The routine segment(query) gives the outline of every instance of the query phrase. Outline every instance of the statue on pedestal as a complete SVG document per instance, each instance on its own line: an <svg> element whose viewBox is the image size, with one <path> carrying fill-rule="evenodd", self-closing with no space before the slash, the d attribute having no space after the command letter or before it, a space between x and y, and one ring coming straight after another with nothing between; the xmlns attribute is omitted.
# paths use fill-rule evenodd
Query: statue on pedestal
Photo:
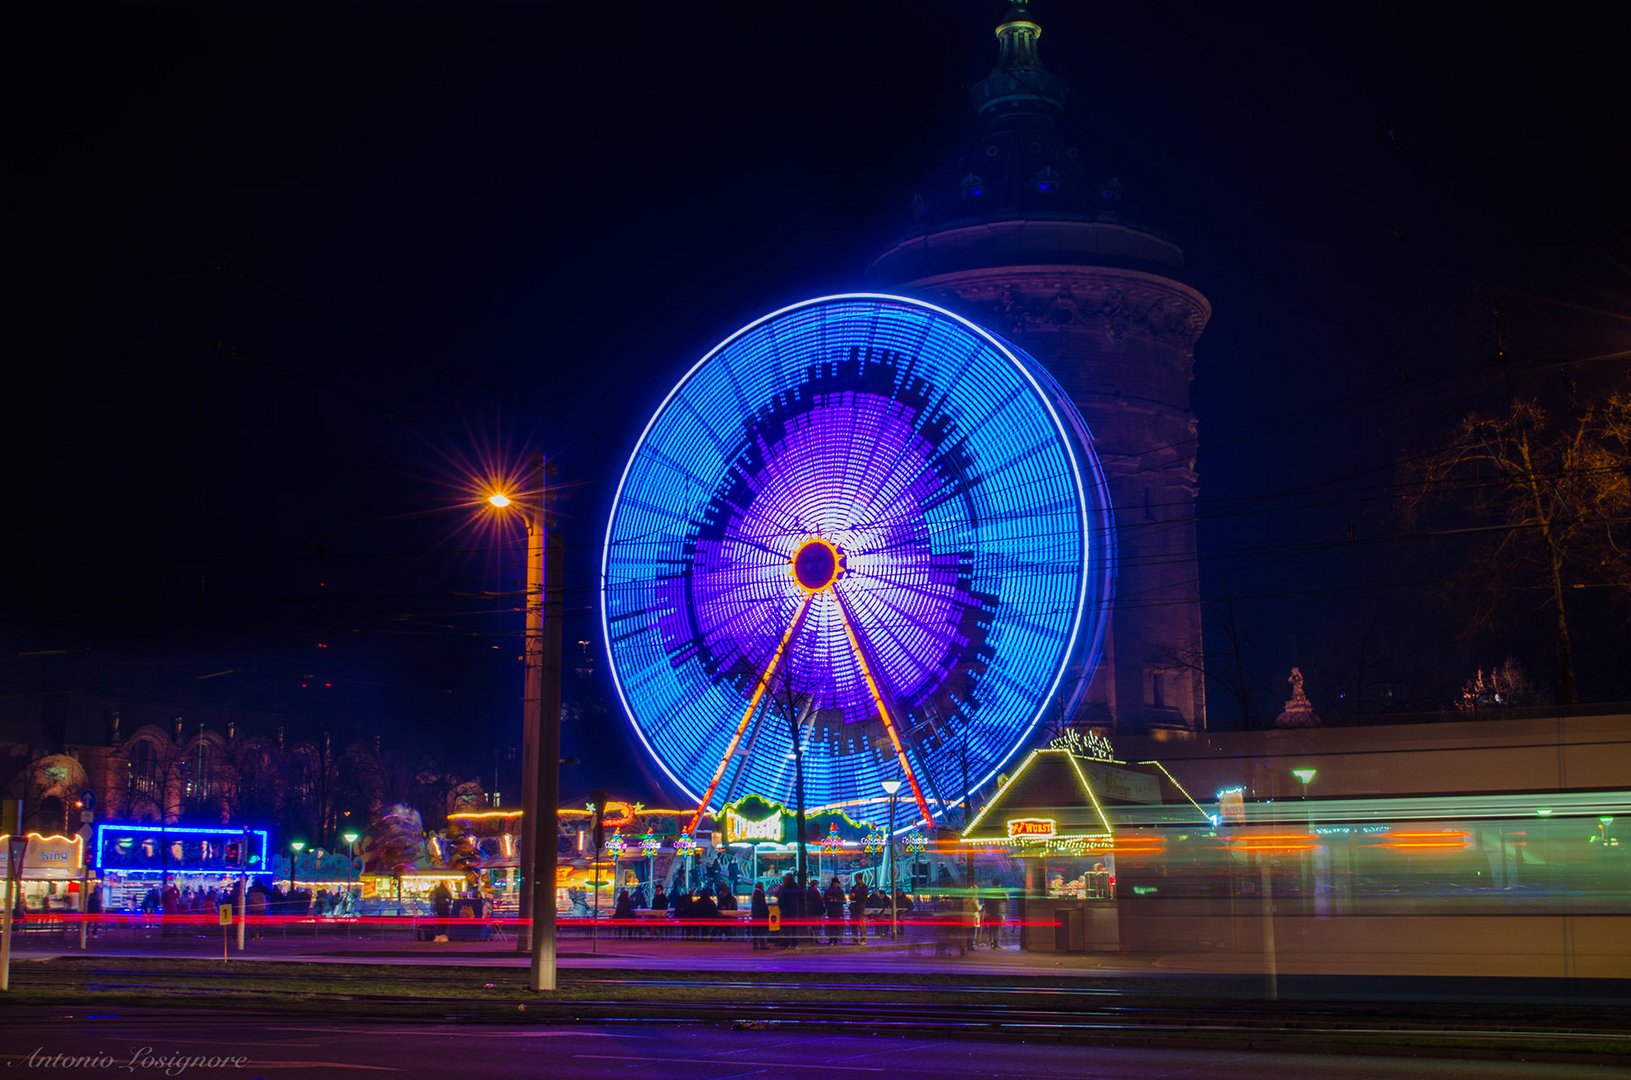
<svg viewBox="0 0 1631 1080"><path fill-rule="evenodd" d="M1292 694L1275 721L1276 727L1306 727L1319 725L1320 721L1304 691L1304 679L1299 667L1293 666L1288 681L1292 687Z"/></svg>

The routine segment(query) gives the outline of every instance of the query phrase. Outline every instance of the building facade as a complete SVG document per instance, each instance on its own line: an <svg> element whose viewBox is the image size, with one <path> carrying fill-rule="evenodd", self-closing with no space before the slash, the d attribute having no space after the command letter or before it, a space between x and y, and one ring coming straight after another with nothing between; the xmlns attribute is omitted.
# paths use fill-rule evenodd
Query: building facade
<svg viewBox="0 0 1631 1080"><path fill-rule="evenodd" d="M388 803L412 803L438 828L448 813L480 809L491 797L480 780L381 745L379 737L339 742L328 733L288 739L281 723L241 723L238 710L194 710L160 719L160 708L146 703L124 703L90 694L55 694L11 698L7 712L17 738L0 738L0 793L23 800L25 824L44 833L72 834L80 829L87 811L98 821L203 825L250 824L333 847L340 833L365 830ZM58 723L41 724L27 712L60 714Z"/></svg>
<svg viewBox="0 0 1631 1080"><path fill-rule="evenodd" d="M1117 568L1115 595L1103 661L1074 717L1060 717L1056 724L1185 739L1206 728L1195 519L1197 426L1189 402L1195 348L1212 311L1205 297L1179 279L1185 263L1179 247L1128 217L1120 184L1092 159L1065 113L1066 86L1038 58L1039 28L1024 2L1014 1L997 30L999 63L971 92L981 132L953 179L914 201L915 226L873 263L870 276L879 287L913 293L942 304L1007 337L1050 370L1085 418L1108 481L1116 520Z"/></svg>

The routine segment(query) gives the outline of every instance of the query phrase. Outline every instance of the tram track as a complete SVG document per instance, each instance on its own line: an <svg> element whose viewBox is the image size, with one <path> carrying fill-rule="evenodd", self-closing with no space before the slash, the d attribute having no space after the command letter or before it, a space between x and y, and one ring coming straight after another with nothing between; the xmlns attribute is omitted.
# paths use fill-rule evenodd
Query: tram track
<svg viewBox="0 0 1631 1080"><path fill-rule="evenodd" d="M1304 1035L1459 1037L1508 1042L1543 1039L1595 1041L1631 1054L1631 1035L1606 1012L1600 1026L1582 1023L1539 1023L1531 1010L1527 1024L1492 1026L1486 1009L1437 1007L1427 1016L1394 1014L1385 1003L1369 1004L1219 1000L1199 1010L1193 1004L1109 1003L1104 998L1124 995L1104 988L975 984L808 982L688 979L578 979L578 985L613 988L754 991L755 998L713 1002L644 1000L616 997L552 1000L506 995L469 1000L370 993L360 985L337 990L305 989L286 998L319 1006L353 1003L386 1009L395 1006L416 1010L438 1007L443 1019L483 1022L506 1016L525 1005L537 1019L651 1020L706 1023L732 1022L807 1027L823 1025L980 1032ZM179 986L176 971L93 969L87 988L100 994L161 994L172 1000L195 1002L216 998L223 982L271 985L284 981L278 973L236 969L229 972L188 973ZM866 1001L777 997L780 992L852 994L866 993ZM1042 1007L1020 999L1080 1000L1079 1007ZM947 998L930 1002L900 1000L907 993Z"/></svg>

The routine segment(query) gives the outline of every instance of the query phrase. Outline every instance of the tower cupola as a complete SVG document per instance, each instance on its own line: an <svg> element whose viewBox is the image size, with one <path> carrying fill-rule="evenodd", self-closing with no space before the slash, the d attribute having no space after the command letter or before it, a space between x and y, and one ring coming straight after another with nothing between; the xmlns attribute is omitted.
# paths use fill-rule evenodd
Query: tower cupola
<svg viewBox="0 0 1631 1080"><path fill-rule="evenodd" d="M1011 0L1003 21L996 30L999 46L997 63L989 75L972 89L972 100L978 116L988 127L1055 116L1063 110L1068 89L1066 83L1046 69L1039 58L1038 49L1041 27L1030 18L1028 0Z"/></svg>

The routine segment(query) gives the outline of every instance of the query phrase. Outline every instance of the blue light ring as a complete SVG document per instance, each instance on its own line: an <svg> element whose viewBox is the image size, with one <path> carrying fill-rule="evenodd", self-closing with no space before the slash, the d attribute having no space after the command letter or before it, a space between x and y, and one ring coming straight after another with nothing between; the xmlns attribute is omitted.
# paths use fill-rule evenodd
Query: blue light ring
<svg viewBox="0 0 1631 1080"><path fill-rule="evenodd" d="M670 403L715 356L757 329L791 312L800 312L803 317L793 325L800 326L807 321L813 323L824 343L828 343L835 323L816 310L817 306L832 301L885 301L943 315L973 332L992 346L1013 365L1029 383L1046 410L1055 434L1061 438L1071 470L1071 481L1077 493L1077 505L1082 508L1082 530L1079 549L1082 553L1083 571L1078 574L1077 601L1067 646L1072 646L1078 641L1089 585L1087 567L1092 561L1095 548L1088 520L1090 505L1083 487L1080 464L1068 430L1032 370L1001 341L959 316L931 305L878 294L849 294L844 296L819 298L773 312L733 335L701 359L672 390L647 425L623 473L608 523L606 544L603 553L603 595L611 590L610 560L622 497L652 430L668 409ZM661 768L680 788L695 798L697 794L668 767L666 758L652 746L642 723L636 716L617 671L616 657L608 652L620 700L642 742L658 761ZM1060 663L1035 716L1031 717L1015 746L990 769L990 776L1000 769L1035 728L1056 693L1069 665ZM794 350L784 349L778 339L774 352L783 379L803 377L802 365L792 364ZM876 345L878 337L877 315L875 310L869 321L870 337L856 333L841 334L839 340ZM884 334L884 344L905 350L922 348L928 334L896 340ZM602 610L603 628L611 640L608 621L611 604L609 597ZM736 399L741 400L740 384L735 381L749 374L731 369L732 385L737 388ZM932 319L918 325L931 332L944 327ZM837 763L841 767L856 768L852 759ZM779 337L776 326L771 326L772 337ZM853 323L837 324L847 331ZM994 731L1005 725L1000 724L987 730ZM980 780L981 785L989 779L989 775Z"/></svg>

